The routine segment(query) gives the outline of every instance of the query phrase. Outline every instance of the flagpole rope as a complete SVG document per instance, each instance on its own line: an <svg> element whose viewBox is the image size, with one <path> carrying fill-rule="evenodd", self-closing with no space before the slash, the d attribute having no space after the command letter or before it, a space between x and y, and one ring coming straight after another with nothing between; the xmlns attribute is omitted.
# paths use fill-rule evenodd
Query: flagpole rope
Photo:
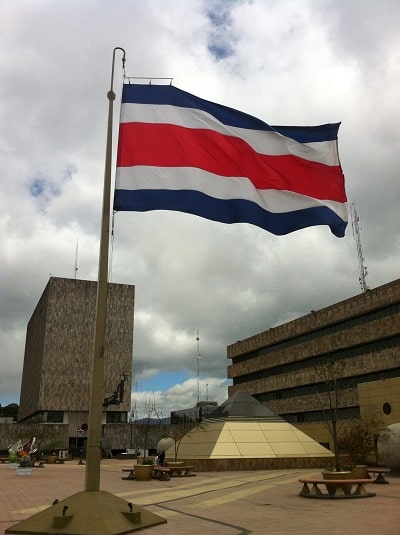
<svg viewBox="0 0 400 535"><path fill-rule="evenodd" d="M110 255L109 270L108 281L112 283L112 271L113 265L112 267L113 259L114 239L115 214L118 213L114 210L112 211L111 228L111 236Z"/></svg>

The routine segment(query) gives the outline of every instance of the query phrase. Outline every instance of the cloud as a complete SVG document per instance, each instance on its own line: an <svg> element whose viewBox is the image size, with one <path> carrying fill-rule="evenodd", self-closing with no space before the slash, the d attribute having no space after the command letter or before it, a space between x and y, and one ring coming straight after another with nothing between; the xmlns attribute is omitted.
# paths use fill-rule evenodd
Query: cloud
<svg viewBox="0 0 400 535"><path fill-rule="evenodd" d="M361 237L370 288L398 278L400 214L399 210L398 149L400 144L398 99L400 38L397 28L399 2L261 0L237 1L180 0L56 2L45 0L39 2L3 0L0 5L2 24L0 126L0 161L2 177L0 204L0 403L18 402L26 326L50 275L73 277L78 243L78 278L95 280L97 276L108 103L106 95L110 84L112 50L121 45L127 52L126 75L175 78L173 84L200 97L248 112L272 124L318 124L341 121L339 136L340 155L350 201L355 201L361 221ZM161 404L171 410L191 406L197 399L196 364L196 332L200 332L202 378L208 382L209 398L224 401L227 396L227 345L360 292L356 245L349 225L345 239L337 239L324 227L310 228L279 238L250 225L223 225L185 214L162 212L116 214L112 258L112 281L136 285L133 383L144 381L147 389L134 393L135 399L143 401L150 391L148 380L165 374L182 372L183 380L174 387L154 385ZM122 80L121 55L116 53L114 88L117 95L114 108L114 141L118 131L119 100Z"/></svg>

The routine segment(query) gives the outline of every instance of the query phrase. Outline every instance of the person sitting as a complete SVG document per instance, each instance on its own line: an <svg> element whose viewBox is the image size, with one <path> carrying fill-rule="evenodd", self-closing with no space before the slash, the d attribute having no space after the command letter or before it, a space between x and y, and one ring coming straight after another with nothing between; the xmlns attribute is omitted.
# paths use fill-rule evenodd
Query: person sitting
<svg viewBox="0 0 400 535"><path fill-rule="evenodd" d="M165 452L161 452L156 458L155 460L155 464L159 466L164 466L165 456Z"/></svg>

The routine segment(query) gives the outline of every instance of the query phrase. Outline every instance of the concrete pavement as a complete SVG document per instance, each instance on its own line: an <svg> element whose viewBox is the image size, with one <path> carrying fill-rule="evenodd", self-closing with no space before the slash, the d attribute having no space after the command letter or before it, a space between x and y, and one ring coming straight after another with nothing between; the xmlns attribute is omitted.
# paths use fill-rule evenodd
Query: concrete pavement
<svg viewBox="0 0 400 535"><path fill-rule="evenodd" d="M146 535L200 535L209 534L228 535L251 534L307 535L321 533L329 535L400 535L400 478L388 476L389 485L368 485L368 490L375 492L376 496L371 498L342 500L322 500L303 498L298 495L302 485L297 480L302 477L320 477L320 472L313 470L288 470L198 473L195 477L175 477L167 481L154 480L142 482L131 480L122 480L122 468L131 467L126 461L113 459L101 461L101 490L105 490L166 519L168 523L143 530ZM43 468L34 468L32 476L18 476L4 464L0 464L0 535L8 528L50 506L55 499L62 500L84 489L85 467L74 460L61 465L47 465Z"/></svg>

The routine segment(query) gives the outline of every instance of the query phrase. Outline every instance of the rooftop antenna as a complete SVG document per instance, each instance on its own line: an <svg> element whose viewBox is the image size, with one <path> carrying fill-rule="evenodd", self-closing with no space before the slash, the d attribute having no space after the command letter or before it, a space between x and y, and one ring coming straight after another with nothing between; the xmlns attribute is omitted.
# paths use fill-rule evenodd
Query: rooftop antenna
<svg viewBox="0 0 400 535"><path fill-rule="evenodd" d="M350 206L350 210L352 222L353 236L356 242L358 256L359 270L359 280L362 292L366 292L368 289L366 282L366 276L368 272L365 263L362 251L362 248L360 232L361 228L360 219L356 210L354 201Z"/></svg>
<svg viewBox="0 0 400 535"><path fill-rule="evenodd" d="M78 238L77 236L76 243L75 260L74 275L75 281L77 277L78 265Z"/></svg>
<svg viewBox="0 0 400 535"><path fill-rule="evenodd" d="M200 341L199 332L197 329L196 343L197 341L197 403L199 403L200 399L200 357L201 359L200 350Z"/></svg>

